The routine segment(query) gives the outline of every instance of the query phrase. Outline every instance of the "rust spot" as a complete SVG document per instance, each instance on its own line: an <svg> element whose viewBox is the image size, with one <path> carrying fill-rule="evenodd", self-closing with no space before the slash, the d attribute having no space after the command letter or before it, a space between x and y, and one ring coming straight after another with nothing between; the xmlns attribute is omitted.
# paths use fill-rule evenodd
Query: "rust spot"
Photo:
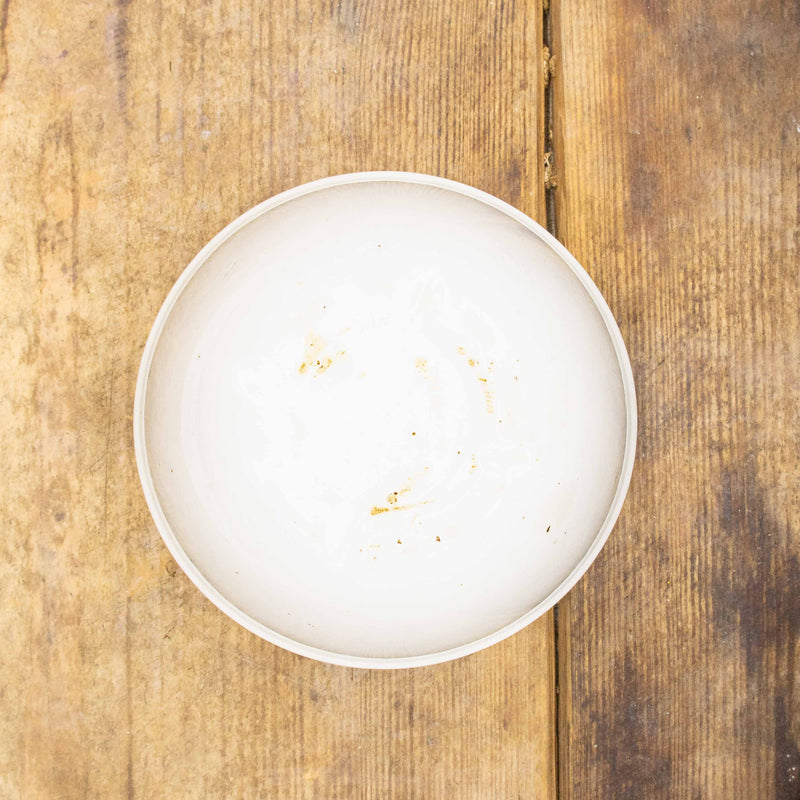
<svg viewBox="0 0 800 800"><path fill-rule="evenodd" d="M469 357L468 362L469 366L473 367L476 366L477 362L474 359L470 358Z"/></svg>
<svg viewBox="0 0 800 800"><path fill-rule="evenodd" d="M402 544L402 542L399 538L397 541L398 544Z"/></svg>
<svg viewBox="0 0 800 800"><path fill-rule="evenodd" d="M476 458L475 454L472 454L471 459L470 471L472 472L476 471L477 467Z"/></svg>
<svg viewBox="0 0 800 800"><path fill-rule="evenodd" d="M494 397L492 392L487 389L484 393L485 402L487 413L492 414L494 413Z"/></svg>
<svg viewBox="0 0 800 800"><path fill-rule="evenodd" d="M436 536L436 541L439 542L441 542L441 539L439 535Z"/></svg>
<svg viewBox="0 0 800 800"><path fill-rule="evenodd" d="M380 514L388 512L390 509L386 507L373 506L370 511L370 514L374 516Z"/></svg>

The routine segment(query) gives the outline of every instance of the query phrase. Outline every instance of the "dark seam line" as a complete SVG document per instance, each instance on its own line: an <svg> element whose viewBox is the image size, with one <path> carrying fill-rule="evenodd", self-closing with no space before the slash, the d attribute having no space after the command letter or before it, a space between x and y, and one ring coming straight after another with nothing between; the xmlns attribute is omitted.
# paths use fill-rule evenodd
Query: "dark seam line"
<svg viewBox="0 0 800 800"><path fill-rule="evenodd" d="M545 200L546 226L549 233L557 238L558 232L555 187L555 159L553 135L554 123L554 76L550 61L553 57L552 14L552 4L558 0L543 0L543 56L547 59L542 66L546 78L544 92L544 155L549 168L549 179L545 183ZM553 608L554 668L554 786L556 800L561 800L561 715L560 692L559 607L557 603Z"/></svg>
<svg viewBox="0 0 800 800"><path fill-rule="evenodd" d="M553 133L554 123L554 78L549 61L543 64L544 73L549 76L544 89L544 146L545 160L550 160L550 170L553 176L551 180L545 182L545 196L546 226L548 231L556 238L558 232L556 211L555 178L556 173L555 166L554 139ZM543 0L543 38L544 52L549 60L553 57L552 16L551 5L558 0Z"/></svg>
<svg viewBox="0 0 800 800"><path fill-rule="evenodd" d="M554 736L555 740L554 757L554 780L556 800L561 800L560 757L561 742L560 719L560 674L559 651L559 607L557 603L553 609L554 658Z"/></svg>

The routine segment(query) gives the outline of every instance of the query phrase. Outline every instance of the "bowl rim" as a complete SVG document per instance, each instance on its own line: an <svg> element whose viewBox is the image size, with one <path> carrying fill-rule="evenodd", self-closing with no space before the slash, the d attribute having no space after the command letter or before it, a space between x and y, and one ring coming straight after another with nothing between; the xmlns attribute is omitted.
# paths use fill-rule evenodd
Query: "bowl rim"
<svg viewBox="0 0 800 800"><path fill-rule="evenodd" d="M157 315L144 347L136 384L133 414L133 436L137 467L145 499L156 526L172 557L199 590L226 615L256 635L291 652L323 662L348 667L390 669L426 666L453 660L485 649L513 635L547 612L576 584L599 554L620 514L629 486L634 464L637 434L637 406L632 367L620 330L608 305L590 276L573 255L551 234L531 218L508 203L486 192L460 182L421 173L394 171L368 171L331 176L295 186L252 207L223 228L191 260L170 290ZM467 643L436 652L401 657L368 657L322 649L285 636L251 617L224 596L203 574L185 552L163 511L153 481L147 454L145 432L146 395L152 361L165 325L179 297L197 271L220 246L253 220L281 205L314 192L341 186L369 182L397 182L423 185L451 191L497 209L523 225L551 248L579 279L600 313L613 344L622 379L626 413L626 437L623 459L615 493L604 520L588 548L564 580L542 600L522 615L494 632Z"/></svg>

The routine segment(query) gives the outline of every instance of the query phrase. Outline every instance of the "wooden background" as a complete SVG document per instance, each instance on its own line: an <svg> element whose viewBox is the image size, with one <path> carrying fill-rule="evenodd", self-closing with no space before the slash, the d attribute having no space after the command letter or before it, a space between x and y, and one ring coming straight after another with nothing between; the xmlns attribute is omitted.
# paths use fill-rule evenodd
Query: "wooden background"
<svg viewBox="0 0 800 800"><path fill-rule="evenodd" d="M554 0L549 13L536 0L295 0L81 0L0 0L0 443L0 508L0 800L20 798L575 798L725 798L800 799L800 127L800 9L793 3ZM169 558L145 508L134 466L130 424L135 376L146 335L167 290L199 247L244 209L299 182L356 169L402 169L434 173L488 190L545 223L545 142L553 139L559 187L550 193L551 224L604 291L629 346L639 391L640 433L637 468L621 520L599 560L553 614L492 649L450 664L403 672L368 672L325 666L284 652L243 631L202 598ZM545 40L556 60L545 103Z"/></svg>

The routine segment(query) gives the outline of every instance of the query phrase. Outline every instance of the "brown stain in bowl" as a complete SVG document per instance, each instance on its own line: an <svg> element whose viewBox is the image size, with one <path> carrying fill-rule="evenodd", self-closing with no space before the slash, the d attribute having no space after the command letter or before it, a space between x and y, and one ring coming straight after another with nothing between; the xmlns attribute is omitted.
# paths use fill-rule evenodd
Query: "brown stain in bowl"
<svg viewBox="0 0 800 800"><path fill-rule="evenodd" d="M370 511L370 515L375 516L389 512L409 510L427 504L433 501L428 500L416 503L399 505L381 506L373 506Z"/></svg>
<svg viewBox="0 0 800 800"><path fill-rule="evenodd" d="M489 378L480 374L477 379L479 383L483 384L483 391L485 408L488 414L494 415L495 411L495 407L494 392L489 389ZM466 360L468 365L473 368L477 367L481 364L478 360L468 355L464 347L460 346L456 349ZM490 361L487 369L489 375L494 371L494 362Z"/></svg>
<svg viewBox="0 0 800 800"><path fill-rule="evenodd" d="M480 377L477 379L484 384L484 400L487 413L493 415L495 410L494 399L494 394L488 387L488 378Z"/></svg>
<svg viewBox="0 0 800 800"><path fill-rule="evenodd" d="M399 497L411 490L410 486L406 486L397 491L392 492L387 495L386 501L388 504L393 506L398 504L399 500Z"/></svg>
<svg viewBox="0 0 800 800"><path fill-rule="evenodd" d="M315 377L327 371L332 365L346 356L346 351L342 350L332 353L330 347L323 337L316 333L311 333L306 338L306 347L302 361L298 368L298 373L302 375L308 373Z"/></svg>

